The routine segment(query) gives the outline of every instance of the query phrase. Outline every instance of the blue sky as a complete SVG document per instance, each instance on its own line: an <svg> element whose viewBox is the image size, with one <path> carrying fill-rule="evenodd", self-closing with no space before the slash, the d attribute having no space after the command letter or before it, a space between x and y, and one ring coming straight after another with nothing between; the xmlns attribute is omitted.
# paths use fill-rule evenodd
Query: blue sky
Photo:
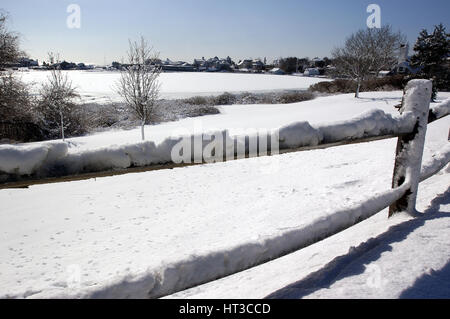
<svg viewBox="0 0 450 319"><path fill-rule="evenodd" d="M163 58L191 61L195 58L219 56L223 57L230 56L234 59L266 57L269 61L280 56L319 57L329 56L332 49L342 44L346 37L356 30L366 27L366 20L369 15L365 10L370 3L380 4L382 24L391 24L395 30L401 30L407 37L412 47L421 28L432 29L434 25L442 22L450 32L450 0L444 0L344 0L276 0L127 0L2 0L0 7L11 15L10 28L22 34L22 46L30 56L42 60L49 51L60 53L61 57L69 61L102 64L121 59L125 55L129 38L136 39L141 35L147 38ZM81 29L70 29L66 27L67 6L72 3L81 6Z"/></svg>

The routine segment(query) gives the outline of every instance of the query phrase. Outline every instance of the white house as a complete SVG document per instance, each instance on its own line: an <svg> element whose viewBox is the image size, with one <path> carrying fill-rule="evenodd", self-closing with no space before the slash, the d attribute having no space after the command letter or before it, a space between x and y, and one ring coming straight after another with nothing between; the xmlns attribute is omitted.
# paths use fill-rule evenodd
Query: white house
<svg viewBox="0 0 450 319"><path fill-rule="evenodd" d="M280 75L284 75L285 73L284 71L279 68L274 68L270 70L269 73Z"/></svg>
<svg viewBox="0 0 450 319"><path fill-rule="evenodd" d="M318 68L308 68L304 71L304 75L307 76L316 76L320 75L320 72Z"/></svg>

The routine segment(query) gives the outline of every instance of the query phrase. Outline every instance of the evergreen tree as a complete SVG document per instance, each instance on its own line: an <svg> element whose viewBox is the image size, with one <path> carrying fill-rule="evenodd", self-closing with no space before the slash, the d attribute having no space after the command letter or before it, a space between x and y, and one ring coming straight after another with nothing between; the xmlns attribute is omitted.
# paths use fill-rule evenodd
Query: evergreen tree
<svg viewBox="0 0 450 319"><path fill-rule="evenodd" d="M432 34L429 34L425 29L421 31L414 47L415 54L411 59L411 66L420 69L418 75L433 80L433 93L432 100L435 100L438 89L448 91L450 88L450 72L448 60L447 60L450 55L450 34L446 33L445 28L442 23L436 26Z"/></svg>

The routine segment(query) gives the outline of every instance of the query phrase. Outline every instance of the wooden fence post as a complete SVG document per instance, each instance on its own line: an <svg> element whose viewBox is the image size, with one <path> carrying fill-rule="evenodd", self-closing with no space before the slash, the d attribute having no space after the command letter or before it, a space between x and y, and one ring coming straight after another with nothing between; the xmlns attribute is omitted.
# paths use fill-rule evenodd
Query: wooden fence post
<svg viewBox="0 0 450 319"><path fill-rule="evenodd" d="M397 188L407 181L411 185L409 189L402 198L390 206L389 213L389 217L401 211L405 211L411 214L415 213L415 209L418 187L420 180L420 175L426 132L427 128L432 89L432 82L428 80L411 80L406 86L400 111L401 114L408 112L412 113L416 120L414 128L412 132L399 137L397 145L392 187Z"/></svg>

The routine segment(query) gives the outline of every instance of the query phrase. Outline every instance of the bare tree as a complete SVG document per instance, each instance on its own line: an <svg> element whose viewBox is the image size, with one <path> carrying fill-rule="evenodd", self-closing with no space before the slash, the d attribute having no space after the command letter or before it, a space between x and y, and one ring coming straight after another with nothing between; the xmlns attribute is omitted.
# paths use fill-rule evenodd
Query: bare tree
<svg viewBox="0 0 450 319"><path fill-rule="evenodd" d="M142 140L145 140L144 125L148 123L154 111L155 103L159 95L160 87L158 79L162 69L156 65L150 63L158 58L158 53L153 53L153 49L149 46L145 39L141 37L140 42L133 42L129 41L128 62L128 66L122 69L120 81L117 86L117 92L125 101L127 108L135 114L141 122L141 130Z"/></svg>
<svg viewBox="0 0 450 319"><path fill-rule="evenodd" d="M14 76L13 72L8 72L0 75L0 122L10 122L14 123L23 122L34 122L33 104L34 100L29 91L29 87Z"/></svg>
<svg viewBox="0 0 450 319"><path fill-rule="evenodd" d="M380 71L385 70L390 70L395 67L399 60L400 46L406 44L407 39L405 35L400 32L395 33L390 25L388 25L378 29L369 29L371 34L369 38L371 42L370 48L372 49L375 60L373 68L374 73L377 77Z"/></svg>
<svg viewBox="0 0 450 319"><path fill-rule="evenodd" d="M371 75L377 76L381 70L386 69L390 70L398 62L397 53L401 43L406 39L401 33L394 33L389 25L381 28L363 29L353 34L347 38L343 47L335 49L332 54L337 73L340 75L352 78L357 82L357 86L355 95L358 99L362 82Z"/></svg>
<svg viewBox="0 0 450 319"><path fill-rule="evenodd" d="M19 77L15 76L12 71L6 72L0 71L0 121L16 123L19 122L33 122L32 105L33 101L29 91L29 87L21 81ZM19 46L19 37L16 33L9 30L7 26L8 17L6 13L0 12L0 67L5 66L11 63L17 62L20 56L24 55Z"/></svg>
<svg viewBox="0 0 450 319"><path fill-rule="evenodd" d="M79 97L71 82L68 78L67 73L63 73L58 65L51 66L50 74L48 77L48 81L41 86L39 108L44 117L46 122L51 122L50 126L56 125L60 131L62 140L65 140L65 128L69 123L65 123L65 116L70 118L70 114L75 110L76 106L75 99ZM49 61L55 61L55 56L51 52L49 55Z"/></svg>
<svg viewBox="0 0 450 319"><path fill-rule="evenodd" d="M7 27L7 23L8 17L6 13L0 12L0 66L7 63L16 62L20 56L20 55L25 54L19 50L19 36L14 32L10 31Z"/></svg>

